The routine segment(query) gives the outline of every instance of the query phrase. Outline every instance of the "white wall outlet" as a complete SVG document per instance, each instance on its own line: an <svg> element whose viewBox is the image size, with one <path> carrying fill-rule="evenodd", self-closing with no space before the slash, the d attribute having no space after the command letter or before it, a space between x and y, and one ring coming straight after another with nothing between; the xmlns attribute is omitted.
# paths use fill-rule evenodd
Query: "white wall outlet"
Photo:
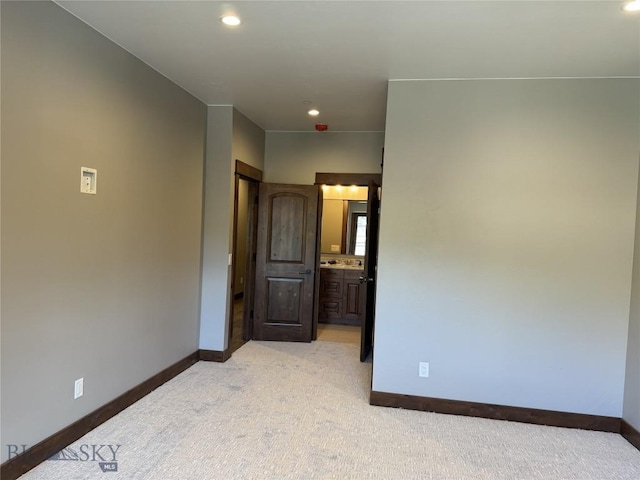
<svg viewBox="0 0 640 480"><path fill-rule="evenodd" d="M230 253L228 255L228 266L231 266L233 263L233 255L234 254Z"/></svg>
<svg viewBox="0 0 640 480"><path fill-rule="evenodd" d="M82 396L83 394L83 378L79 378L81 379L76 380L74 386L74 399L76 399Z"/></svg>
<svg viewBox="0 0 640 480"><path fill-rule="evenodd" d="M98 170L86 167L81 167L81 192L89 194L97 194L97 171Z"/></svg>
<svg viewBox="0 0 640 480"><path fill-rule="evenodd" d="M429 363L425 362L419 362L419 377L429 377Z"/></svg>

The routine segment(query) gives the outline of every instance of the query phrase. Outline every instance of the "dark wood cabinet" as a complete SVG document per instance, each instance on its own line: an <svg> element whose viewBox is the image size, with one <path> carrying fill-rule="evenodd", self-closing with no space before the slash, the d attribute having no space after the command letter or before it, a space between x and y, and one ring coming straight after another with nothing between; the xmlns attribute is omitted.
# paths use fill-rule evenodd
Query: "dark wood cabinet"
<svg viewBox="0 0 640 480"><path fill-rule="evenodd" d="M362 272L359 270L350 270L335 268L320 268L319 321L323 323L331 323L360 326L362 318L360 295L361 290L359 279Z"/></svg>
<svg viewBox="0 0 640 480"><path fill-rule="evenodd" d="M360 271L345 271L344 282L343 309L343 317L347 319L352 319L359 322L361 316L360 287Z"/></svg>
<svg viewBox="0 0 640 480"><path fill-rule="evenodd" d="M329 297L341 297L343 293L343 282L344 278L343 271L336 269L321 269L321 275L320 296Z"/></svg>

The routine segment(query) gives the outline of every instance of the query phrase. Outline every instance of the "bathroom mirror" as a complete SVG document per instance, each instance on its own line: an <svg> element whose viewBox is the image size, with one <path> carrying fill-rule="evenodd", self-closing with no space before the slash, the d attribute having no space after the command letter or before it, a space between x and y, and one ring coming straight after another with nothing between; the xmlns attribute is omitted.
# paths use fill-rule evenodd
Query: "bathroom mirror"
<svg viewBox="0 0 640 480"><path fill-rule="evenodd" d="M323 191L323 201L321 247L321 254L364 255L366 243L367 197L368 188L364 187L350 187L324 186Z"/></svg>

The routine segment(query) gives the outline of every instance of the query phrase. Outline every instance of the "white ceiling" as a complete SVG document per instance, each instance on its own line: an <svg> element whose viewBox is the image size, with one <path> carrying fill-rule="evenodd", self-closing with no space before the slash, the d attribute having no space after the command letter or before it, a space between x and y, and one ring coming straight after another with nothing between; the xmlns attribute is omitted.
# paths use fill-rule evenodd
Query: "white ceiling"
<svg viewBox="0 0 640 480"><path fill-rule="evenodd" d="M393 79L576 77L640 76L640 15L621 12L622 1L539 0L465 1L186 1L56 1L60 5L209 105L233 105L266 130L311 131L315 122L328 123L330 131L361 131L384 130L387 81ZM225 12L236 12L244 23L235 29L224 26L218 19ZM321 114L317 119L309 118L304 100L312 101Z"/></svg>

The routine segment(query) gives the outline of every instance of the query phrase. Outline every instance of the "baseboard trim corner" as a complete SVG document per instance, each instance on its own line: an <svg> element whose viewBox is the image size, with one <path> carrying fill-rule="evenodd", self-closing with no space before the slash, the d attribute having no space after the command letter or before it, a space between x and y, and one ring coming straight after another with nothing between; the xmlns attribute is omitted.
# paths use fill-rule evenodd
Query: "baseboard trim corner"
<svg viewBox="0 0 640 480"><path fill-rule="evenodd" d="M199 361L199 350L170 366L73 423L33 446L22 453L4 462L0 467L0 477L4 480L14 480L46 460L89 432L125 409L194 364Z"/></svg>
<svg viewBox="0 0 640 480"><path fill-rule="evenodd" d="M635 428L623 419L621 421L621 427L620 432L623 437L637 449L640 450L640 431Z"/></svg>
<svg viewBox="0 0 640 480"><path fill-rule="evenodd" d="M390 407L447 414L476 417L498 420L505 420L524 423L617 433L621 431L621 418L545 410L470 402L373 391L370 397L370 405Z"/></svg>
<svg viewBox="0 0 640 480"><path fill-rule="evenodd" d="M215 362L220 362L222 363L227 361L231 357L231 353L230 349L225 349L224 351L208 350L200 349L198 353L200 361Z"/></svg>

